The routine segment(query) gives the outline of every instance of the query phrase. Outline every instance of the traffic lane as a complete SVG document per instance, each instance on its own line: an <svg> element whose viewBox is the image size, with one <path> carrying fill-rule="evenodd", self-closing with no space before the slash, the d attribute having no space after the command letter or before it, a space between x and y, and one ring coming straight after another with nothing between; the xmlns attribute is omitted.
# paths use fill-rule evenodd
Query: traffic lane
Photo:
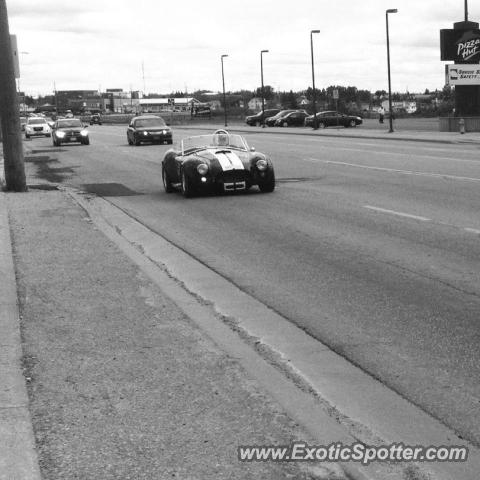
<svg viewBox="0 0 480 480"><path fill-rule="evenodd" d="M338 199L334 196L326 197L318 183L285 183L272 195L251 194L234 197L205 197L187 201L178 196L162 194L153 197L117 198L114 202L147 225L298 325L387 384L470 438L478 439L479 424L466 412L478 413L480 375L478 363L479 312L478 285L472 286L479 268L477 244L476 262L458 255L451 248L462 240L456 231L438 231L437 225L427 227L402 219L400 226L397 219L380 218L360 208L346 216L338 207ZM452 246L449 250L435 248L437 238ZM415 240L428 234L432 237L429 245ZM397 236L398 231L403 231L403 238Z"/></svg>

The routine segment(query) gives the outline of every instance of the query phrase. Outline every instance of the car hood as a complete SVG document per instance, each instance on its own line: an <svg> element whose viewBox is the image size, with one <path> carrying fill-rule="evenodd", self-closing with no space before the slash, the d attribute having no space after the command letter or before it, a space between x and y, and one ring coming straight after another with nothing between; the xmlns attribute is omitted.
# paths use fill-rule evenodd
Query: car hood
<svg viewBox="0 0 480 480"><path fill-rule="evenodd" d="M239 150L224 148L210 148L197 152L186 159L193 158L209 165L212 169L217 168L224 171L243 169L249 169L250 165L251 153L249 152Z"/></svg>

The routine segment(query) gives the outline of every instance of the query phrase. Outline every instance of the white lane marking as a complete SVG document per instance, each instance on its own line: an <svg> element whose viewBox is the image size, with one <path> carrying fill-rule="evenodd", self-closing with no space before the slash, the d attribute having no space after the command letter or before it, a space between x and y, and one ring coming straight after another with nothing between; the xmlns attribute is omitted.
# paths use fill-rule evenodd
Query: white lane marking
<svg viewBox="0 0 480 480"><path fill-rule="evenodd" d="M432 221L431 219L421 216L414 215L406 213L372 206L368 205L364 205L364 208L376 211L383 213L386 213L394 215L413 219L421 221L426 221L424 222Z"/></svg>
<svg viewBox="0 0 480 480"><path fill-rule="evenodd" d="M480 230L479 229L469 228L468 227L464 228L465 231L476 234L480 234Z"/></svg>
<svg viewBox="0 0 480 480"><path fill-rule="evenodd" d="M442 178L447 179L480 182L480 178L471 177L467 177L445 174L437 173L421 172L417 171L396 169L391 168L357 164L336 161L316 159L311 157L309 158L304 158L305 161L318 162L329 164L344 166L350 166L350 167L367 169L381 171L396 173L407 175L423 176L435 178Z"/></svg>

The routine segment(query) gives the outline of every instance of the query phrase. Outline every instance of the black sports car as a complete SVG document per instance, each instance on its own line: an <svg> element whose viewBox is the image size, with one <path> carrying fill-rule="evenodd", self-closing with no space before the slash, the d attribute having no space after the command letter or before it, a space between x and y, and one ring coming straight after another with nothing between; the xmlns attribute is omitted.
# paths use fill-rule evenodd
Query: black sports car
<svg viewBox="0 0 480 480"><path fill-rule="evenodd" d="M357 116L352 115L348 115L334 111L325 111L316 113L317 125L320 128L324 128L332 126L355 127L363 123L362 118ZM314 126L314 116L312 115L305 118L305 126Z"/></svg>
<svg viewBox="0 0 480 480"><path fill-rule="evenodd" d="M127 138L129 145L134 145L139 146L142 142L165 143L172 144L172 132L171 128L167 126L164 120L160 117L153 115L146 115L142 116L138 116L133 118L130 123L127 130Z"/></svg>
<svg viewBox="0 0 480 480"><path fill-rule="evenodd" d="M165 192L170 193L179 189L185 197L190 197L196 194L212 191L217 192L233 192L246 191L253 185L258 185L261 192L272 192L275 187L275 178L273 165L269 157L249 147L242 136L235 134L230 134L225 130L217 130L214 134L189 137L182 140L180 152L172 149L167 151L162 162L162 175Z"/></svg>
<svg viewBox="0 0 480 480"><path fill-rule="evenodd" d="M68 143L79 142L84 145L89 145L90 141L88 131L79 119L75 118L67 118L63 119L58 119L54 124L52 131L53 146L59 146L63 143Z"/></svg>

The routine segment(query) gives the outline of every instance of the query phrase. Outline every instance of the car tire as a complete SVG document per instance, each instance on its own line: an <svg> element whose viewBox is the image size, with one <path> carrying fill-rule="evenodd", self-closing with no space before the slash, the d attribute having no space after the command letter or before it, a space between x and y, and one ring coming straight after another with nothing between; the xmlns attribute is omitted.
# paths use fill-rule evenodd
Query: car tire
<svg viewBox="0 0 480 480"><path fill-rule="evenodd" d="M133 145L133 142L127 134L127 137L128 145Z"/></svg>
<svg viewBox="0 0 480 480"><path fill-rule="evenodd" d="M52 141L54 147L59 147L60 145L60 144L54 137Z"/></svg>
<svg viewBox="0 0 480 480"><path fill-rule="evenodd" d="M134 140L133 142L135 146L140 146L141 144L140 140L136 137L134 135Z"/></svg>
<svg viewBox="0 0 480 480"><path fill-rule="evenodd" d="M174 192L174 188L169 178L164 166L162 164L162 179L164 187L166 193L170 193Z"/></svg>
<svg viewBox="0 0 480 480"><path fill-rule="evenodd" d="M288 122L284 121L282 124L282 127L288 127L288 125L289 127Z"/></svg>
<svg viewBox="0 0 480 480"><path fill-rule="evenodd" d="M26 134L25 133L25 138L28 139L30 138L30 135Z"/></svg>
<svg viewBox="0 0 480 480"><path fill-rule="evenodd" d="M173 139L171 139L167 141L167 144L173 144Z"/></svg>
<svg viewBox="0 0 480 480"><path fill-rule="evenodd" d="M182 168L181 177L181 189L182 195L186 198L190 198L194 195L194 191L191 185L190 179L188 177L183 169Z"/></svg>
<svg viewBox="0 0 480 480"><path fill-rule="evenodd" d="M85 145L89 145L90 143L90 142L89 138L87 138L81 142L83 143L81 144Z"/></svg>
<svg viewBox="0 0 480 480"><path fill-rule="evenodd" d="M51 137L51 133L49 133L45 135L47 136L45 137L49 137L47 138Z"/></svg>
<svg viewBox="0 0 480 480"><path fill-rule="evenodd" d="M274 191L275 187L275 175L273 169L266 177L266 178L261 181L259 181L258 186L261 192L264 193L270 193Z"/></svg>
<svg viewBox="0 0 480 480"><path fill-rule="evenodd" d="M356 127L356 123L355 120L351 119L353 120L350 120L348 126L354 128L352 127Z"/></svg>
<svg viewBox="0 0 480 480"><path fill-rule="evenodd" d="M325 123L323 122L321 122L318 124L318 128L323 129L327 128L326 127Z"/></svg>

